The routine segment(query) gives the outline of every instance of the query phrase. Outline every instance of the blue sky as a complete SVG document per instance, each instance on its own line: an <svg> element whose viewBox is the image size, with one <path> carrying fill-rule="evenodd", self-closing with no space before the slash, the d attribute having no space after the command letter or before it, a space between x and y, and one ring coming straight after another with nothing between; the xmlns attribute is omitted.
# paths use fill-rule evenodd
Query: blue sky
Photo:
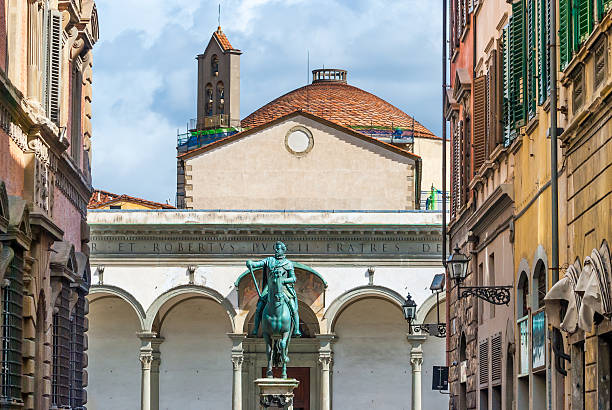
<svg viewBox="0 0 612 410"><path fill-rule="evenodd" d="M436 134L440 135L441 3L433 0L221 0L221 25L233 46L242 50L241 63L241 117L245 116L271 100L306 83L308 49L310 53L310 68L333 67L348 69L348 83L373 93L412 115ZM176 130L183 132L189 119L196 116L196 55L203 51L217 25L218 1L190 0L96 0L100 23L100 39L94 49L93 120L93 182L95 188L137 196L156 201L174 203L176 174Z"/></svg>

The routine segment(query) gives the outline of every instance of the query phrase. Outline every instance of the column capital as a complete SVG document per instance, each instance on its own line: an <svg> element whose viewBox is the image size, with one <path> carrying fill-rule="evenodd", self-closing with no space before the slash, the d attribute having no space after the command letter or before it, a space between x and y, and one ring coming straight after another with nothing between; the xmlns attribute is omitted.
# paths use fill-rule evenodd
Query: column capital
<svg viewBox="0 0 612 410"><path fill-rule="evenodd" d="M238 355L234 355L234 353L231 358L234 370L241 370L243 362L244 362L244 358L242 354Z"/></svg>
<svg viewBox="0 0 612 410"><path fill-rule="evenodd" d="M227 333L227 335L230 339L232 342L232 356L237 355L238 355L242 356L243 352L242 342L246 339L247 335L246 333Z"/></svg>
<svg viewBox="0 0 612 410"><path fill-rule="evenodd" d="M321 365L323 370L329 370L330 365L332 362L332 357L331 352L320 352L319 355L318 360Z"/></svg>
<svg viewBox="0 0 612 410"><path fill-rule="evenodd" d="M142 366L142 370L151 370L152 365L154 360L154 356L152 351L141 351L139 357Z"/></svg>

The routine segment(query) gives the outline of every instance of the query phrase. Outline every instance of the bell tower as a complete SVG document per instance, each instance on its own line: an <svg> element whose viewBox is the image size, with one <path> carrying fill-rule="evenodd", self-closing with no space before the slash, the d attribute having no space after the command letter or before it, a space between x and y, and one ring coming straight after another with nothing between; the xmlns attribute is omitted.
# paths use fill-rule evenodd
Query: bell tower
<svg viewBox="0 0 612 410"><path fill-rule="evenodd" d="M212 36L203 54L197 55L198 65L197 119L194 130L199 130L236 127L240 127L240 59L241 51L233 47L219 26Z"/></svg>

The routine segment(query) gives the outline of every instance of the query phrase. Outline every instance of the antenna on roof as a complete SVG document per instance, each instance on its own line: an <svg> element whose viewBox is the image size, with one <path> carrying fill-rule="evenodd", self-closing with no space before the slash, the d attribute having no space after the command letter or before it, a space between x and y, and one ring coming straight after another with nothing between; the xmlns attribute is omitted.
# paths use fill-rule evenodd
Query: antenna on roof
<svg viewBox="0 0 612 410"><path fill-rule="evenodd" d="M221 25L220 23L221 13L221 5L219 2L218 9L218 26L220 29Z"/></svg>
<svg viewBox="0 0 612 410"><path fill-rule="evenodd" d="M307 80L306 85L310 84L309 83L310 74L309 63L309 48L307 51Z"/></svg>

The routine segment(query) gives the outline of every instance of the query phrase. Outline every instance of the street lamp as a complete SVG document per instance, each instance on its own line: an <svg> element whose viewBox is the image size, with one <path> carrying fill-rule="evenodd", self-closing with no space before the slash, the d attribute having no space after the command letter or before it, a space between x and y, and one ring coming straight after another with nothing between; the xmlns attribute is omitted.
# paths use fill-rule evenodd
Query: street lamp
<svg viewBox="0 0 612 410"><path fill-rule="evenodd" d="M449 275L451 279L455 281L458 291L458 299L472 295L495 305L508 305L510 301L510 290L513 286L468 286L462 287L461 284L465 279L467 275L467 270L470 259L465 255L461 253L457 245L447 261L447 266L449 270Z"/></svg>
<svg viewBox="0 0 612 410"><path fill-rule="evenodd" d="M446 337L446 323L441 323L439 317L439 293L444 289L444 274L436 274L429 289L436 292L436 299L437 323L432 323L414 324L412 323L416 316L416 304L409 293L408 293L405 301L402 307L405 318L409 326L409 333L418 332L425 332L435 337L444 338Z"/></svg>

